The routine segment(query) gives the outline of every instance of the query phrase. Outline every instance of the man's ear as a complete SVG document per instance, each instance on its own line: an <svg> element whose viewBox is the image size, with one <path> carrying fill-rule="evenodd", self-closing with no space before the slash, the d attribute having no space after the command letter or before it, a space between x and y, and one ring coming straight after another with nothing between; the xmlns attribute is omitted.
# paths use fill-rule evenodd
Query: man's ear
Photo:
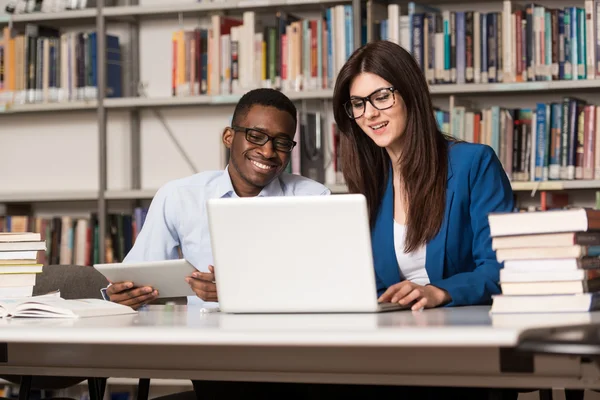
<svg viewBox="0 0 600 400"><path fill-rule="evenodd" d="M222 135L222 140L225 146L229 149L231 148L232 143L234 135L234 133L232 129L228 127L226 127Z"/></svg>

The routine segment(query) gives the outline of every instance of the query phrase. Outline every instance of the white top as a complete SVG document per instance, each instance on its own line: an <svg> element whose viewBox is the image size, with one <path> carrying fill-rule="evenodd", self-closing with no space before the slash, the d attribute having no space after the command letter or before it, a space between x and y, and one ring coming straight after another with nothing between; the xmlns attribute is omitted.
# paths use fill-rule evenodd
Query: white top
<svg viewBox="0 0 600 400"><path fill-rule="evenodd" d="M394 220L394 245L401 276L405 279L420 285L425 285L431 283L425 268L426 256L426 246L423 246L417 250L410 253L405 253L404 248L406 233L406 226L398 223Z"/></svg>
<svg viewBox="0 0 600 400"><path fill-rule="evenodd" d="M534 319L531 315L490 316L490 306L450 307L430 309L420 312L402 311L379 313L298 314L249 314L201 313L201 306L157 306L146 306L138 313L128 315L71 319L22 318L18 319L0 318L0 342L37 343L103 344L206 345L238 345L337 346L341 345L379 347L393 346L406 347L416 346L465 347L498 346L514 346L518 341L519 335L524 328L566 324L579 324L599 321L600 313L578 313L570 315L578 319L565 321L565 315L543 314Z"/></svg>

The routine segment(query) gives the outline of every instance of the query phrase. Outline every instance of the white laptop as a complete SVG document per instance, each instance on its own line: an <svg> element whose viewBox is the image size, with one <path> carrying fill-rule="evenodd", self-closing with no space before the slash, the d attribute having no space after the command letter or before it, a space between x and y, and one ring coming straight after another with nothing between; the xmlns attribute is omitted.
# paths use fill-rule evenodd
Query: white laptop
<svg viewBox="0 0 600 400"><path fill-rule="evenodd" d="M323 196L291 196L212 199L207 202L208 215L220 310L231 313L255 313L374 312L405 308L395 304L378 304L367 208L365 196L356 194Z"/></svg>

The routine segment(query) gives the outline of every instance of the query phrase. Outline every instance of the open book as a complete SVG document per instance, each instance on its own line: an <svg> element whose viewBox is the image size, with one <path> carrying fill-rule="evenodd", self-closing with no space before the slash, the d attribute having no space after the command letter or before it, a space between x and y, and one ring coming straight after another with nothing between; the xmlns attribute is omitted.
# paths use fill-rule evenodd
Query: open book
<svg viewBox="0 0 600 400"><path fill-rule="evenodd" d="M130 307L107 301L98 299L89 299L67 300L54 296L35 296L37 297L6 299L0 299L0 318L11 317L16 318L20 317L37 318L74 318L115 315L131 314L137 312Z"/></svg>

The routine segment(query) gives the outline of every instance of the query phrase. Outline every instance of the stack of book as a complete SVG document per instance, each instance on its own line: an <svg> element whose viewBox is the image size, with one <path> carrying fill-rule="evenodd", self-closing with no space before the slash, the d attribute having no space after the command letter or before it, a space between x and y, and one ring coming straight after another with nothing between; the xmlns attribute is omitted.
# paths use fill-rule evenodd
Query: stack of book
<svg viewBox="0 0 600 400"><path fill-rule="evenodd" d="M14 233L4 232L0 234L0 298L28 297L32 296L37 274L42 272L42 264L37 264L38 252L47 250L45 242L41 240L41 235L37 233L26 232L22 233Z"/></svg>
<svg viewBox="0 0 600 400"><path fill-rule="evenodd" d="M504 266L500 273L500 283L502 294L493 297L491 313L531 313L586 312L600 309L600 210L581 208L517 213L498 213L489 215L490 232L492 239L492 246L499 262L503 262Z"/></svg>

